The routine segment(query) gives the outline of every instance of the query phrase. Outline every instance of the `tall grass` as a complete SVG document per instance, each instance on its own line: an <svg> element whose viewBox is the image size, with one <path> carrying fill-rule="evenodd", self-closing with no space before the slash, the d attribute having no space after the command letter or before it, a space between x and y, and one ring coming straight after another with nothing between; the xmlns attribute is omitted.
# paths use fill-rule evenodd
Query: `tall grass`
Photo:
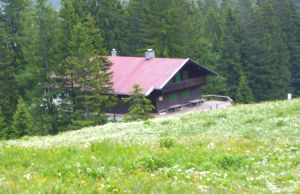
<svg viewBox="0 0 300 194"><path fill-rule="evenodd" d="M201 192L208 193L300 193L300 187L300 99L289 102L273 102L254 105L238 106L225 110L213 112L196 113L167 119L156 119L144 122L113 124L64 133L54 137L37 137L14 141L8 141L0 143L0 193L197 193Z"/></svg>

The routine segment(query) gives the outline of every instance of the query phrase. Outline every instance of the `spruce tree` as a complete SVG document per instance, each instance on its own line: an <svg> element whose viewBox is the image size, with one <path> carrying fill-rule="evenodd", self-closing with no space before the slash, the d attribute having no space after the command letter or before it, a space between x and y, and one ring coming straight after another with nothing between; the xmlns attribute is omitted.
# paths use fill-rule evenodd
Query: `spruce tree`
<svg viewBox="0 0 300 194"><path fill-rule="evenodd" d="M211 42L212 46L212 51L221 55L222 45L222 39L224 32L224 19L222 15L221 11L216 0L204 0L203 4L201 7L201 12L203 12L204 22L203 27L204 25L204 37Z"/></svg>
<svg viewBox="0 0 300 194"><path fill-rule="evenodd" d="M129 112L125 115L124 120L127 121L131 121L146 120L150 118L152 118L151 111L155 110L154 109L154 107L149 99L146 98L142 92L140 85L134 83L132 91L130 92L130 96L124 101L130 104Z"/></svg>
<svg viewBox="0 0 300 194"><path fill-rule="evenodd" d="M221 49L222 47L221 56L221 65L219 69L221 73L227 80L227 84L229 88L229 92L231 97L235 98L236 91L239 83L238 82L240 75L242 72L241 63L240 50L241 34L240 17L235 8L230 0L223 2L222 7L224 14L224 30L222 38L222 43Z"/></svg>
<svg viewBox="0 0 300 194"><path fill-rule="evenodd" d="M157 55L161 57L183 57L185 50L185 44L188 38L189 38L186 30L187 26L187 18L189 18L189 2L185 0L147 0L143 1L137 0L131 0L128 5L129 20L130 34L129 41L134 43L136 48L132 48L133 50L144 51L148 48L151 48L155 50Z"/></svg>
<svg viewBox="0 0 300 194"><path fill-rule="evenodd" d="M254 99L253 94L251 89L248 85L248 83L247 79L245 75L241 75L240 77L239 84L237 89L236 100L239 103L249 103L253 102Z"/></svg>
<svg viewBox="0 0 300 194"><path fill-rule="evenodd" d="M249 83L257 100L259 101L276 99L285 97L290 90L291 81L290 64L289 62L290 58L288 48L284 41L284 34L280 25L279 19L276 14L274 1L268 0L259 2L259 7L256 14L255 21L256 19L254 34L250 43L251 51L250 56L249 77Z"/></svg>
<svg viewBox="0 0 300 194"><path fill-rule="evenodd" d="M294 58L291 63L292 67L291 66L292 82L293 91L295 95L296 96L300 96L300 35L299 37L300 31L300 10L298 7L296 18L295 25L297 29L297 33L295 45L296 46L295 53L298 53L294 55L296 57L292 57L292 59Z"/></svg>
<svg viewBox="0 0 300 194"><path fill-rule="evenodd" d="M52 75L57 73L62 59L60 47L60 43L61 34L59 30L59 23L58 16L54 9L48 4L46 0L38 0L32 12L32 17L25 21L27 27L24 35L26 38L24 41L23 51L27 64L25 69L22 73L23 84L27 91L26 96L30 101L34 110L34 114L35 122L39 129L39 134L56 134L59 130L57 114L57 105L53 102L57 94L55 80L51 78Z"/></svg>
<svg viewBox="0 0 300 194"><path fill-rule="evenodd" d="M197 61L202 64L212 69L216 70L218 62L219 62L220 58L220 54L217 52L213 50L213 46L212 42L205 37L206 35L205 30L205 20L204 13L202 13L201 8L196 4L190 3L189 9L190 15L191 16L187 17L186 26L185 31L186 29L187 34L193 34L193 36L189 36L185 41L185 51L184 56L192 59Z"/></svg>
<svg viewBox="0 0 300 194"><path fill-rule="evenodd" d="M61 20L61 28L63 32L64 36L62 37L62 41L67 44L65 44L61 45L61 49L64 57L66 59L70 54L69 46L68 43L70 42L71 38L71 34L74 27L78 22L83 23L88 14L91 14L91 8L89 7L90 3L89 5L90 0L61 0L61 7L59 11L59 16Z"/></svg>
<svg viewBox="0 0 300 194"><path fill-rule="evenodd" d="M0 108L0 140L7 139L8 137L8 131L9 133L8 128L7 122L6 122L1 110Z"/></svg>
<svg viewBox="0 0 300 194"><path fill-rule="evenodd" d="M286 45L289 52L290 57L289 62L291 66L290 70L291 72L291 85L292 87L290 91L291 93L293 89L294 94L299 96L300 94L300 40L299 36L300 28L300 21L299 23L300 16L299 7L297 11L297 4L292 0L279 0L274 2L274 6L276 10L277 16L279 19L279 24L282 29L283 36L283 40Z"/></svg>
<svg viewBox="0 0 300 194"><path fill-rule="evenodd" d="M78 122L75 123L83 126L90 125L102 124L106 122L106 111L113 105L112 98L106 94L112 93L111 74L109 71L111 64L104 56L106 51L103 47L103 39L100 30L96 28L94 19L88 15L85 22L75 25L71 35L71 40L69 44L70 48L70 55L66 62L65 73L68 77L67 82L71 83L71 85L68 89L72 95L71 98L74 112L78 115Z"/></svg>
<svg viewBox="0 0 300 194"><path fill-rule="evenodd" d="M23 44L22 42L24 30L25 26L26 27L23 22L26 17L28 17L27 13L32 5L32 1L30 0L2 0L0 1L3 7L3 14L4 20L6 24L6 31L8 35L8 38L9 44L13 52L12 56L11 57L11 64L13 68L15 68L16 72L21 72L24 68L26 63L22 52L22 48Z"/></svg>
<svg viewBox="0 0 300 194"><path fill-rule="evenodd" d="M11 128L11 133L9 134L9 138L19 138L26 135L33 135L37 132L35 132L33 122L27 105L23 99L21 97L18 102L18 105L15 113L13 117L13 122Z"/></svg>
<svg viewBox="0 0 300 194"><path fill-rule="evenodd" d="M11 63L11 58L13 53L9 47L9 41L4 27L3 16L2 18L0 14L0 70L1 68L0 75L0 107L5 111L3 114L6 122L10 122L12 118L12 116L15 110L16 101L16 97L14 97L18 95L18 88L15 79L16 72Z"/></svg>
<svg viewBox="0 0 300 194"><path fill-rule="evenodd" d="M120 0L87 0L87 1L91 15L94 19L98 28L101 29L103 37L103 47L108 51L114 48L116 48L120 54L124 54L127 55L126 42L125 43L126 37L127 26L125 24L125 9L122 5Z"/></svg>

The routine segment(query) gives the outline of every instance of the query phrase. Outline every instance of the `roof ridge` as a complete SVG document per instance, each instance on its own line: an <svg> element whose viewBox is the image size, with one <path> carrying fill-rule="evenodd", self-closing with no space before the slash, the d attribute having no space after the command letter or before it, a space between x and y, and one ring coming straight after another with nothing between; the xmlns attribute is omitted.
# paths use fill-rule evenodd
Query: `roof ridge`
<svg viewBox="0 0 300 194"><path fill-rule="evenodd" d="M144 56L107 56L105 57L114 58L144 58L146 60ZM153 58L149 60L146 61L151 61L153 59L166 59L170 60L171 59L186 60L188 58L178 58L164 57L157 57Z"/></svg>

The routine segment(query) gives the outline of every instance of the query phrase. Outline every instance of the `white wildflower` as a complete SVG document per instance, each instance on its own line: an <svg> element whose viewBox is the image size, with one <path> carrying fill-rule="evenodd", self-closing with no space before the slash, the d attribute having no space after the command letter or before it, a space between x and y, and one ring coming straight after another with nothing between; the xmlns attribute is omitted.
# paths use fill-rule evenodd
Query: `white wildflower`
<svg viewBox="0 0 300 194"><path fill-rule="evenodd" d="M30 173L29 173L25 175L24 174L24 178L29 181L29 179L30 181L32 177Z"/></svg>
<svg viewBox="0 0 300 194"><path fill-rule="evenodd" d="M5 176L0 176L0 182L4 181L6 179Z"/></svg>
<svg viewBox="0 0 300 194"><path fill-rule="evenodd" d="M96 160L96 157L95 156L91 156L92 161L93 160Z"/></svg>
<svg viewBox="0 0 300 194"><path fill-rule="evenodd" d="M208 149L215 149L215 147L216 147L214 143L210 143L209 145L208 143Z"/></svg>

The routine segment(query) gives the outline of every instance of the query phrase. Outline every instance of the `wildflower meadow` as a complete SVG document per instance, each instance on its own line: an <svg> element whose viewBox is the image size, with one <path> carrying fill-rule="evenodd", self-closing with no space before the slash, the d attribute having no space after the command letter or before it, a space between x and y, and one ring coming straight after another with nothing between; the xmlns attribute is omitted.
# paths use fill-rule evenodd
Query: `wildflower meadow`
<svg viewBox="0 0 300 194"><path fill-rule="evenodd" d="M238 105L228 109L213 111L190 113L184 115L150 120L141 122L121 123L110 123L106 125L83 129L76 131L62 133L56 136L38 137L25 137L20 140L0 141L0 193L300 193L300 99L290 101L279 101L248 105Z"/></svg>

